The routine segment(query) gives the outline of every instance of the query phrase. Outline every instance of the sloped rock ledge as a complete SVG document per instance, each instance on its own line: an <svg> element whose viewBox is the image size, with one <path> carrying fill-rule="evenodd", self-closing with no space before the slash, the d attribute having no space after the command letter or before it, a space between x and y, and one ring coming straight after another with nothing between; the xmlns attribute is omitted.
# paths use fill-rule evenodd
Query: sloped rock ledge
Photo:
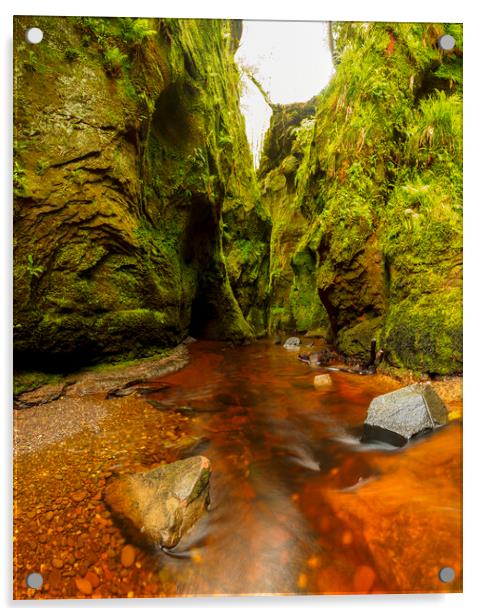
<svg viewBox="0 0 482 616"><path fill-rule="evenodd" d="M124 390L127 394L134 393L141 385L149 380L161 377L181 369L189 363L189 354L186 344L179 344L167 357L153 360L139 360L133 365L122 365L94 372L84 371L68 376L61 382L55 385L45 385L17 396L14 400L14 409L23 409L48 403L63 397L67 398L105 393L107 398L117 395Z"/></svg>

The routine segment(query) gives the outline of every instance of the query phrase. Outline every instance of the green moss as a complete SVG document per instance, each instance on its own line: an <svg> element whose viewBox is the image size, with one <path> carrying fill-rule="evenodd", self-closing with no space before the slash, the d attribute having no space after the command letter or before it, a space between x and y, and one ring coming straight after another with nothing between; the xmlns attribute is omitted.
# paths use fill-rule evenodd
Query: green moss
<svg viewBox="0 0 482 616"><path fill-rule="evenodd" d="M455 317L441 314L438 305L441 297L451 296L455 312L460 310L462 223L462 112L461 107L462 25L362 23L336 23L336 75L315 102L311 117L296 115L291 105L275 111L265 143L260 174L264 189L263 196L274 220L271 247L271 305L284 308L284 322L310 324L310 289L315 288L325 306L340 349L350 355L363 357L374 326L377 333L386 316L386 340L394 346L388 360L405 367L444 372L459 370L460 348ZM446 55L437 47L437 39L449 26L458 46L454 52ZM296 264L296 259L306 251L316 256L312 263ZM400 314L403 305L414 322ZM434 337L435 326L440 328L437 344Z"/></svg>
<svg viewBox="0 0 482 616"><path fill-rule="evenodd" d="M343 329L338 333L337 342L337 348L344 355L361 360L368 360L370 353L370 347L372 339L380 341L380 333L383 323L383 317L379 317L374 319L366 319L352 327Z"/></svg>
<svg viewBox="0 0 482 616"><path fill-rule="evenodd" d="M73 62L79 59L80 55L80 51L72 47L69 47L65 50L64 55L65 59L69 62Z"/></svg>
<svg viewBox="0 0 482 616"><path fill-rule="evenodd" d="M282 331L293 331L297 328L289 306L271 306L269 310L269 331L271 334Z"/></svg>
<svg viewBox="0 0 482 616"><path fill-rule="evenodd" d="M159 350L155 353L132 357L129 353L117 355L110 361L101 361L94 365L83 367L80 371L70 372L68 364L65 371L57 373L50 373L37 371L19 370L14 370L13 379L13 395L16 397L22 394L36 389L44 385L53 385L63 383L69 380L75 380L80 376L85 374L94 373L111 372L116 369L121 370L138 365L140 359L147 361L153 361L162 359L170 355L171 348ZM128 357L130 355L131 359L122 359L122 356Z"/></svg>
<svg viewBox="0 0 482 616"><path fill-rule="evenodd" d="M330 339L330 334L329 327L320 327L322 328L318 328L309 330L305 333L305 337L308 338L320 338L326 340Z"/></svg>
<svg viewBox="0 0 482 616"><path fill-rule="evenodd" d="M145 309L112 311L101 316L86 316L73 313L64 314L51 312L43 314L40 321L35 324L27 338L21 336L16 342L15 358L17 365L28 367L42 364L52 372L63 370L68 371L109 358L121 357L125 359L132 359L154 354L161 349L175 345L181 337L180 332L174 327L166 327L166 318L163 313Z"/></svg>
<svg viewBox="0 0 482 616"><path fill-rule="evenodd" d="M63 378L63 374L52 374L36 371L24 371L14 370L13 377L13 395L16 397L22 394L36 389L41 386L49 384L56 384L61 382Z"/></svg>
<svg viewBox="0 0 482 616"><path fill-rule="evenodd" d="M138 101L138 94L136 89L130 78L126 75L120 80L120 84L124 91L125 95L129 98L134 101Z"/></svg>
<svg viewBox="0 0 482 616"><path fill-rule="evenodd" d="M139 361L138 356L134 359L122 359L118 356L112 361L102 361L92 366L88 366L82 369L80 373L100 373L106 371L110 372L116 369L122 370L122 369L138 365ZM171 348L166 348L155 353L143 356L142 359L146 361L153 361L162 359L168 356L171 351Z"/></svg>
<svg viewBox="0 0 482 616"><path fill-rule="evenodd" d="M267 175L264 183L264 187L265 191L277 192L283 190L286 186L286 179L285 175L276 171L272 171Z"/></svg>
<svg viewBox="0 0 482 616"><path fill-rule="evenodd" d="M275 328L304 330L327 327L328 317L340 347L355 355L364 353L368 338L384 322L383 338L394 364L442 372L459 368L458 316L438 308L439 299L450 297L455 311L460 302L462 173L461 164L461 27L455 24L338 24L337 29L337 73L322 94L308 103L276 107L266 141L257 188L239 106L239 76L232 56L240 37L238 25L222 20L99 18L39 18L47 44L29 50L22 39L26 17L16 24L16 144L21 144L34 128L37 148L15 148L14 183L17 244L15 260L15 347L25 361L31 356L41 363L53 357L59 363L72 356L87 363L116 355L139 355L177 343L192 327L209 336L239 341ZM447 27L459 44L454 54L442 54L435 41ZM74 122L78 103L77 82L88 93L82 122ZM70 155L49 163L54 142ZM39 90L44 93L49 115L32 103ZM51 114L61 108L72 114Z"/></svg>
<svg viewBox="0 0 482 616"><path fill-rule="evenodd" d="M259 175L263 199L272 219L272 229L270 243L269 301L272 307L269 313L268 328L271 333L280 329L304 331L310 328L320 326L326 318L326 312L319 299L314 278L316 256L298 245L308 223L296 203L296 193L294 177L299 163L298 136L297 121L310 122L307 116L314 111L313 101L308 104L279 106L274 109L270 128L265 141L265 148L261 163ZM291 146L293 154L288 152Z"/></svg>
<svg viewBox="0 0 482 616"><path fill-rule="evenodd" d="M144 356L178 343L193 327L215 337L241 341L265 330L269 221L259 200L239 103L239 77L233 56L239 31L230 21L216 20L40 17L38 24L46 34L46 44L29 51L22 38L28 19L20 16L15 23L16 50L16 165L14 171L17 216L15 234L19 238L15 256L15 358L18 365L72 366L88 364L108 358ZM33 126L38 130L35 149L19 147ZM48 114L33 103L40 90L48 104ZM78 121L79 83L82 87L82 121ZM67 110L53 128L52 120L58 109ZM62 152L54 162L49 157L54 149ZM49 204L47 212L31 204Z"/></svg>
<svg viewBox="0 0 482 616"><path fill-rule="evenodd" d="M19 161L15 159L13 169L13 185L14 195L19 196L24 196L27 191L26 179L25 174L25 170Z"/></svg>
<svg viewBox="0 0 482 616"><path fill-rule="evenodd" d="M316 270L316 256L308 250L301 250L293 255L291 266L295 274L289 297L290 309L297 332L303 332L328 325L328 321L326 311L321 302L318 293L315 280Z"/></svg>
<svg viewBox="0 0 482 616"><path fill-rule="evenodd" d="M283 174L287 176L290 176L296 173L299 163L298 159L293 155L289 155L283 160L280 166L280 169Z"/></svg>
<svg viewBox="0 0 482 616"><path fill-rule="evenodd" d="M453 289L445 293L437 293L413 297L411 296L391 308L388 313L382 337L382 345L386 350L389 361L397 367L412 368L425 373L448 374L462 372L462 322L461 289Z"/></svg>
<svg viewBox="0 0 482 616"><path fill-rule="evenodd" d="M36 162L35 170L36 174L40 176L44 175L45 171L49 168L50 164L49 161L45 160L40 160Z"/></svg>

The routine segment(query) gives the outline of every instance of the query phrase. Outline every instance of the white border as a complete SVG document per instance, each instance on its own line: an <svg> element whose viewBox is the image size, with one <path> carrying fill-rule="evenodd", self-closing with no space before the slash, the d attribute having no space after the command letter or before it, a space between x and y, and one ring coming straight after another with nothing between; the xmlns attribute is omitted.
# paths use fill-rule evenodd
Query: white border
<svg viewBox="0 0 482 616"><path fill-rule="evenodd" d="M478 376L477 353L480 343L480 311L479 296L481 256L478 247L482 230L480 213L482 206L480 182L482 161L481 148L481 115L482 111L481 74L482 17L478 0L404 0L400 2L345 0L341 2L311 1L240 0L236 3L217 0L170 0L166 2L149 2L142 0L121 5L115 0L84 0L79 4L56 0L4 0L0 9L2 106L0 117L3 146L0 150L0 170L3 190L1 259L2 311L1 325L3 394L2 417L2 489L0 526L2 553L0 568L0 600L4 608L22 614L31 609L61 609L68 613L72 610L89 608L95 612L116 610L161 609L163 613L181 614L191 610L204 613L229 609L233 612L276 610L279 614L291 614L294 609L314 614L324 610L335 610L339 614L405 614L421 614L433 609L440 615L459 613L470 614L477 612L481 603L477 587L482 584L480 560L480 485L478 449L480 445L482 407L476 386ZM457 595L409 595L310 597L279 598L275 597L191 599L19 602L11 601L11 456L11 341L11 149L12 89L11 64L12 18L14 14L161 16L183 17L227 17L248 19L426 21L464 21L464 113L465 135L464 161L465 211L464 357L465 371L464 490L464 593Z"/></svg>

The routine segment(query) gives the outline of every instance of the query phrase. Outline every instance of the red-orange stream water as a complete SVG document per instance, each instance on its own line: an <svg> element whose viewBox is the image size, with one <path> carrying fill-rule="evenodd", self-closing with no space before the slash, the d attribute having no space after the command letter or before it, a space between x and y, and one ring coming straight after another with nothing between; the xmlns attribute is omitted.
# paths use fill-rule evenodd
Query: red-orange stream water
<svg viewBox="0 0 482 616"><path fill-rule="evenodd" d="M65 443L53 443L38 451L18 456L16 470L18 511L36 510L34 521L18 514L16 527L28 535L16 538L17 596L55 597L66 596L140 596L273 593L450 592L461 590L461 424L459 419L401 449L359 444L360 430L371 398L401 386L389 378L331 372L332 385L316 389L313 384L314 375L323 371L298 362L295 354L264 340L249 346L232 348L217 342L199 342L190 346L191 364L161 380L170 387L146 396L149 409L129 411L128 398L121 416L104 418L96 446L91 434L82 431L71 441L82 453L70 457ZM102 487L112 472L129 472L151 467L158 462L197 454L208 456L212 465L210 511L171 553L146 553L136 546L135 563L125 567L120 554L126 541L102 502ZM46 493L35 492L25 475L34 461L36 474L82 477L79 468L91 468L85 480L74 482L71 487L87 491L83 507L76 509L59 483L45 481ZM42 568L46 579L53 582L41 591L27 591L23 578L28 571ZM197 439L162 454L165 435L179 429ZM446 565L456 570L453 583L441 583L438 572ZM66 463L63 470L48 468L61 455ZM85 589L79 579L90 579L93 584ZM49 508L49 499L61 505ZM38 549L40 533L44 542Z"/></svg>

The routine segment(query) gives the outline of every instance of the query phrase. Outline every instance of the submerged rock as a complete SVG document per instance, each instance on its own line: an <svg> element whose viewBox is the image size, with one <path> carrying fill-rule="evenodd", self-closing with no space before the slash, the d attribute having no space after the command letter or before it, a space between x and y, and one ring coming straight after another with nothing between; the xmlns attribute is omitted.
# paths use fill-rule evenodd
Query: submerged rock
<svg viewBox="0 0 482 616"><path fill-rule="evenodd" d="M297 337L291 337L286 340L284 344L284 348L289 350L298 349L301 343L300 339Z"/></svg>
<svg viewBox="0 0 482 616"><path fill-rule="evenodd" d="M337 353L327 348L323 348L318 351L318 364L321 365L326 365L332 361L333 360L337 358Z"/></svg>
<svg viewBox="0 0 482 616"><path fill-rule="evenodd" d="M333 352L328 349L323 348L319 351L312 352L309 354L299 354L298 359L304 363L308 364L313 367L323 366L327 366L331 361L337 357L336 353Z"/></svg>
<svg viewBox="0 0 482 616"><path fill-rule="evenodd" d="M319 374L314 377L314 385L316 388L320 388L330 386L332 385L332 380L329 374Z"/></svg>
<svg viewBox="0 0 482 616"><path fill-rule="evenodd" d="M447 422L448 414L446 406L429 383L418 383L403 388L374 398L370 404L364 426L363 441L376 440L381 440L397 445L402 445L415 435L431 430Z"/></svg>
<svg viewBox="0 0 482 616"><path fill-rule="evenodd" d="M311 352L308 358L308 363L312 366L319 366L321 363L320 357L320 353L316 352Z"/></svg>
<svg viewBox="0 0 482 616"><path fill-rule="evenodd" d="M308 364L313 367L315 367L319 365L319 357L318 353L314 352L309 354L300 354L298 355L298 359L304 363Z"/></svg>
<svg viewBox="0 0 482 616"><path fill-rule="evenodd" d="M204 513L209 503L209 481L211 470L210 460L202 456L196 456L161 466L148 471L119 477L108 485L105 492L105 499L115 515L126 528L129 533L137 542L159 547L174 548L185 533L189 531Z"/></svg>
<svg viewBox="0 0 482 616"><path fill-rule="evenodd" d="M196 338L195 338L191 336L187 336L183 341L182 343L185 345L189 345L195 342L196 342Z"/></svg>

